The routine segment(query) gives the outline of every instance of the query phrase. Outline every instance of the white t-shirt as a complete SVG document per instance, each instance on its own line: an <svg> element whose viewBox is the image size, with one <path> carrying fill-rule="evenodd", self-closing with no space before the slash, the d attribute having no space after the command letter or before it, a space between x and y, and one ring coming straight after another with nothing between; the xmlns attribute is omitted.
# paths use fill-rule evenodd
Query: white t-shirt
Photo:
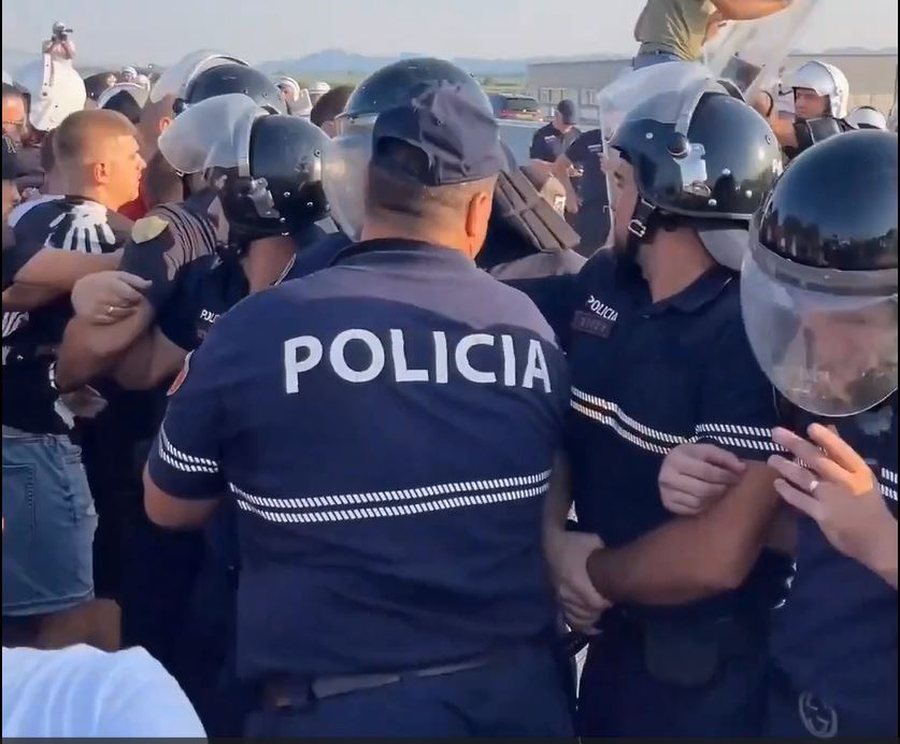
<svg viewBox="0 0 900 744"><path fill-rule="evenodd" d="M59 650L40 650L28 648L2 648L2 737L188 737L205 739L206 735L202 725L185 694L172 676L141 647L108 654L85 645L78 645Z"/></svg>

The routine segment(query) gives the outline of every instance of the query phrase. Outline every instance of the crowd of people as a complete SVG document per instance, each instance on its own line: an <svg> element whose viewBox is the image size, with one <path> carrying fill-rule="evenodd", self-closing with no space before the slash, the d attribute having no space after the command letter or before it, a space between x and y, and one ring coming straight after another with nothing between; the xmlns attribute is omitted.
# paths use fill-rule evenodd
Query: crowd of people
<svg viewBox="0 0 900 744"><path fill-rule="evenodd" d="M126 67L89 85L74 69L72 30L57 23L38 66L3 82L3 736L810 737L897 736L897 126L872 108L848 111L849 85L840 69L810 61L769 88L715 75L699 61L703 45L729 21L768 17L790 6L789 0L649 0L638 22L633 69L600 92L601 128L581 132L574 102L562 100L521 165L503 143L488 97L475 78L448 61L421 57L388 64L354 87L271 78L229 53L193 52L162 72Z"/></svg>

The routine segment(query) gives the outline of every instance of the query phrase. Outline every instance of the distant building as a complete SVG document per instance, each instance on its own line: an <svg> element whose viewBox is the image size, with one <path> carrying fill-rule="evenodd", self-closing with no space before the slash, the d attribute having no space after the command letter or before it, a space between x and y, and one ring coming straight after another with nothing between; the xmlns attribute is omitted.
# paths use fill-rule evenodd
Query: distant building
<svg viewBox="0 0 900 744"><path fill-rule="evenodd" d="M580 120L586 123L598 123L597 93L630 66L630 57L610 57L593 59L532 63L528 65L526 88L528 94L536 97L548 115L556 103L566 97L578 104ZM785 67L790 71L813 58L836 65L846 74L850 85L850 109L862 105L870 105L887 114L894 103L898 58L895 52L860 52L809 54L791 54Z"/></svg>

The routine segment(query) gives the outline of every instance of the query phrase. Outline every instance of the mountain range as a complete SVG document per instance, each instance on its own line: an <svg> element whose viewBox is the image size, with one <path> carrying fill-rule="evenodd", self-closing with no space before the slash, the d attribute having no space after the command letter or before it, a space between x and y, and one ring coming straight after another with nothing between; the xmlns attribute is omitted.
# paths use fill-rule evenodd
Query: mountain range
<svg viewBox="0 0 900 744"><path fill-rule="evenodd" d="M327 79L339 76L367 74L398 59L428 56L420 53L404 52L396 56L373 56L357 54L338 49L328 49L297 58L286 58L262 62L256 66L263 71L270 74L280 73L306 77L321 77ZM514 59L456 58L452 61L477 76L520 77L525 75L528 64L536 62L620 58L625 55L574 55L551 57L534 57ZM13 74L26 64L37 59L39 54L15 49L2 49L2 68ZM107 66L85 56L78 59L78 68L85 70L116 69L124 64L138 64L142 60L126 60ZM822 53L898 53L896 48L872 50L855 47L845 47L838 49L829 49Z"/></svg>

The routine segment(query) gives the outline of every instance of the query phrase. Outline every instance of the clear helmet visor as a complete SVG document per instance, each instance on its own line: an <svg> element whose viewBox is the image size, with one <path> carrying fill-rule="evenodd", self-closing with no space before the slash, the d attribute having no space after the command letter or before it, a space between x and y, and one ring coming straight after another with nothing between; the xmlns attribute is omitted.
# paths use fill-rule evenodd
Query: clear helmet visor
<svg viewBox="0 0 900 744"><path fill-rule="evenodd" d="M731 22L703 46L707 65L715 77L729 80L745 94L773 87L777 82L779 72L816 5L816 0L794 0L791 4L778 12L753 20Z"/></svg>
<svg viewBox="0 0 900 744"><path fill-rule="evenodd" d="M266 111L255 104L249 97L239 93L233 93L210 98L190 107L172 121L159 137L158 146L161 153L173 168L183 174L204 173L212 168L236 169L241 176L250 176L250 141L253 124L259 117L267 115Z"/></svg>
<svg viewBox="0 0 900 744"><path fill-rule="evenodd" d="M720 84L708 69L699 63L685 62L672 62L627 72L602 89L597 96L603 144L602 164L605 171L611 206L615 203L618 189L612 176L621 155L610 145L621 125L633 118L651 119L662 124L670 124L686 138L692 116L704 93L713 90L724 92ZM685 138L687 151L679 161L686 189L705 188L706 177L704 155L701 146L690 144ZM632 214L616 214L613 209L610 213L610 236L617 234L615 225L618 220L630 221Z"/></svg>
<svg viewBox="0 0 900 744"><path fill-rule="evenodd" d="M741 299L743 320L751 347L762 370L784 397L802 409L820 416L831 417L852 416L878 405L897 390L898 362L896 271L894 275L894 293L887 287L874 294L834 293L837 288L821 284L785 282L761 264L759 248L747 254L741 273Z"/></svg>
<svg viewBox="0 0 900 744"><path fill-rule="evenodd" d="M222 65L234 63L248 65L244 60L218 51L205 49L190 53L174 65L165 69L150 92L150 100L155 103L159 102L168 96L179 98L183 97L190 82L198 75L206 70Z"/></svg>
<svg viewBox="0 0 900 744"><path fill-rule="evenodd" d="M341 115L336 120L337 137L330 140L323 154L323 186L331 211L331 215L344 233L355 242L360 239L365 212L365 201L368 168L372 154L372 135L376 116L350 117Z"/></svg>

